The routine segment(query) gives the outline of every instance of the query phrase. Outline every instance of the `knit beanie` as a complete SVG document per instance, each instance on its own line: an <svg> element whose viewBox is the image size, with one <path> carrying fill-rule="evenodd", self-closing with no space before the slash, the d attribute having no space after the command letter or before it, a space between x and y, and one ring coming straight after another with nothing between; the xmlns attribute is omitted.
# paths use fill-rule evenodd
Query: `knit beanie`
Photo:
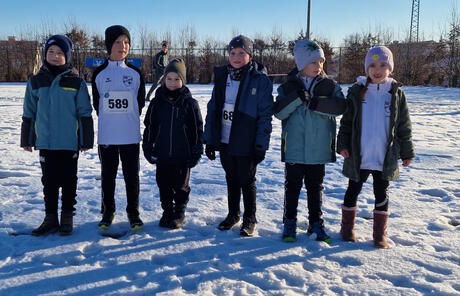
<svg viewBox="0 0 460 296"><path fill-rule="evenodd" d="M320 59L325 61L325 57L324 53L322 49L316 42L305 39L295 41L293 50L295 61L298 71L302 71L307 65Z"/></svg>
<svg viewBox="0 0 460 296"><path fill-rule="evenodd" d="M390 69L390 72L392 72L394 67L393 55L389 48L388 48L384 46L375 46L371 48L370 48L366 55L365 60L365 70L366 74L368 73L368 69L371 64L377 62L382 62L386 64L387 64Z"/></svg>
<svg viewBox="0 0 460 296"><path fill-rule="evenodd" d="M120 25L115 25L108 27L105 31L105 43L107 50L107 51L110 56L113 44L119 36L123 35L127 35L130 45L131 43L130 34L128 30L124 27Z"/></svg>
<svg viewBox="0 0 460 296"><path fill-rule="evenodd" d="M66 65L70 63L72 47L72 43L70 39L67 36L63 35L54 35L50 37L49 37L45 44L44 53L44 59L46 59L46 55L49 48L53 45L55 45L59 47L63 52L65 56Z"/></svg>
<svg viewBox="0 0 460 296"><path fill-rule="evenodd" d="M165 69L164 78L168 73L172 72L176 73L181 79L184 85L186 82L186 68L184 60L181 58L175 58L169 62Z"/></svg>
<svg viewBox="0 0 460 296"><path fill-rule="evenodd" d="M234 48L242 48L248 55L252 56L253 54L253 41L249 38L243 35L238 35L232 39L228 45L228 52L229 52Z"/></svg>

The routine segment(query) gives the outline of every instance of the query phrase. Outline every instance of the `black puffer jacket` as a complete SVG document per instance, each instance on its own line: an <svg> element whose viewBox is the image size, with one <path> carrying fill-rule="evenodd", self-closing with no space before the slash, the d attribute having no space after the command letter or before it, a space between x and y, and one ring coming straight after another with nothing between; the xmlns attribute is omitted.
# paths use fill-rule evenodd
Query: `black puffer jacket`
<svg viewBox="0 0 460 296"><path fill-rule="evenodd" d="M188 88L184 86L179 90L179 94L177 98L171 99L165 89L165 86L161 86L156 92L155 98L151 102L149 106L144 120L145 128L143 136L143 149L146 154L156 157L158 163L181 165L186 164L191 160L198 160L203 152L203 122L198 102L192 96Z"/></svg>

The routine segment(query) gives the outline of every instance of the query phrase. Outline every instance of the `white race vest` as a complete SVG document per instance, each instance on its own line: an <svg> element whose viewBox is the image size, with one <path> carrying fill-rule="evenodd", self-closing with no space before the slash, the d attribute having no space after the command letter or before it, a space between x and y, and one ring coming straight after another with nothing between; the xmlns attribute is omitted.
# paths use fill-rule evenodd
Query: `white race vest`
<svg viewBox="0 0 460 296"><path fill-rule="evenodd" d="M140 74L135 70L127 66L124 62L116 61L109 61L107 67L103 69L94 77L99 95L98 134L98 144L105 145L138 144L141 139L140 128L139 107L137 99L140 82Z"/></svg>
<svg viewBox="0 0 460 296"><path fill-rule="evenodd" d="M229 143L229 140L233 117L235 105L236 100L240 83L240 81L236 81L231 79L229 74L227 80L225 95L225 102L224 107L222 111L222 121L221 138L221 142L227 144Z"/></svg>

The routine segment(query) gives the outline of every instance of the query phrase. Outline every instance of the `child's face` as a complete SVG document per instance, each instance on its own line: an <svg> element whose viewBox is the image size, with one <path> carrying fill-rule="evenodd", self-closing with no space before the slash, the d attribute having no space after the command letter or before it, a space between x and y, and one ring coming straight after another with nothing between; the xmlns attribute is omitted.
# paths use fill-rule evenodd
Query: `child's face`
<svg viewBox="0 0 460 296"><path fill-rule="evenodd" d="M322 72L323 68L324 61L323 59L319 59L309 64L301 71L301 75L303 76L310 77L315 77L319 75Z"/></svg>
<svg viewBox="0 0 460 296"><path fill-rule="evenodd" d="M377 84L383 83L388 77L391 72L389 67L386 63L382 62L374 62L369 65L368 70L368 74L370 78L372 83Z"/></svg>
<svg viewBox="0 0 460 296"><path fill-rule="evenodd" d="M238 69L248 64L249 63L251 58L249 54L241 48L233 48L229 53L229 62L232 67L236 69Z"/></svg>
<svg viewBox="0 0 460 296"><path fill-rule="evenodd" d="M65 59L65 55L64 53L59 46L55 45L51 45L48 50L46 54L46 61L50 64L54 66L60 66L65 64L66 63Z"/></svg>
<svg viewBox="0 0 460 296"><path fill-rule="evenodd" d="M177 73L173 72L170 72L166 75L165 80L165 84L167 88L171 91L173 91L182 87L183 85L183 83L181 79Z"/></svg>
<svg viewBox="0 0 460 296"><path fill-rule="evenodd" d="M120 61L124 60L127 56L130 48L129 39L126 35L120 35L115 41L112 46L110 57L111 60L116 61Z"/></svg>

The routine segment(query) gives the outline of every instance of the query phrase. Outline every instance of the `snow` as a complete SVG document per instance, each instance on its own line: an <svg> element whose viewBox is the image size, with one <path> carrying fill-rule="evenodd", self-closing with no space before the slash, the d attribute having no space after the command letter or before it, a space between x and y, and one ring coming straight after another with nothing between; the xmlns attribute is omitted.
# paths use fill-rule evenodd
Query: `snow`
<svg viewBox="0 0 460 296"><path fill-rule="evenodd" d="M238 227L226 232L217 231L216 226L227 213L225 177L219 161L210 161L204 157L192 172L190 202L186 212L187 224L181 230L164 230L158 226L161 210L155 179L155 169L141 157L141 189L140 196L141 216L146 224L143 232L114 239L100 236L96 227L100 217L100 166L96 149L83 153L79 161L78 202L73 235L65 237L55 234L44 237L25 235L11 236L11 232L26 232L40 224L44 216L44 208L38 152L28 153L19 148L19 141L24 84L0 83L0 295L273 295L425 295L460 295L460 201L460 90L435 87L405 87L413 124L413 133L417 156L409 168L401 168L401 178L390 185L390 217L388 229L390 249L378 250L372 246L372 213L374 202L371 179L366 183L360 196L356 231L360 241L353 243L341 242L339 235L341 214L340 208L348 180L341 175L342 158L327 167L323 200L323 209L326 227L333 240L331 246L306 236L307 220L306 193L302 191L299 203L298 239L294 244L281 241L283 202L284 170L280 158L280 122L275 119L270 149L265 160L258 168L257 236L241 239ZM115 227L120 230L127 229L125 188L120 168L117 179L116 200L118 208ZM190 85L191 92L200 104L204 116L213 85Z"/></svg>

